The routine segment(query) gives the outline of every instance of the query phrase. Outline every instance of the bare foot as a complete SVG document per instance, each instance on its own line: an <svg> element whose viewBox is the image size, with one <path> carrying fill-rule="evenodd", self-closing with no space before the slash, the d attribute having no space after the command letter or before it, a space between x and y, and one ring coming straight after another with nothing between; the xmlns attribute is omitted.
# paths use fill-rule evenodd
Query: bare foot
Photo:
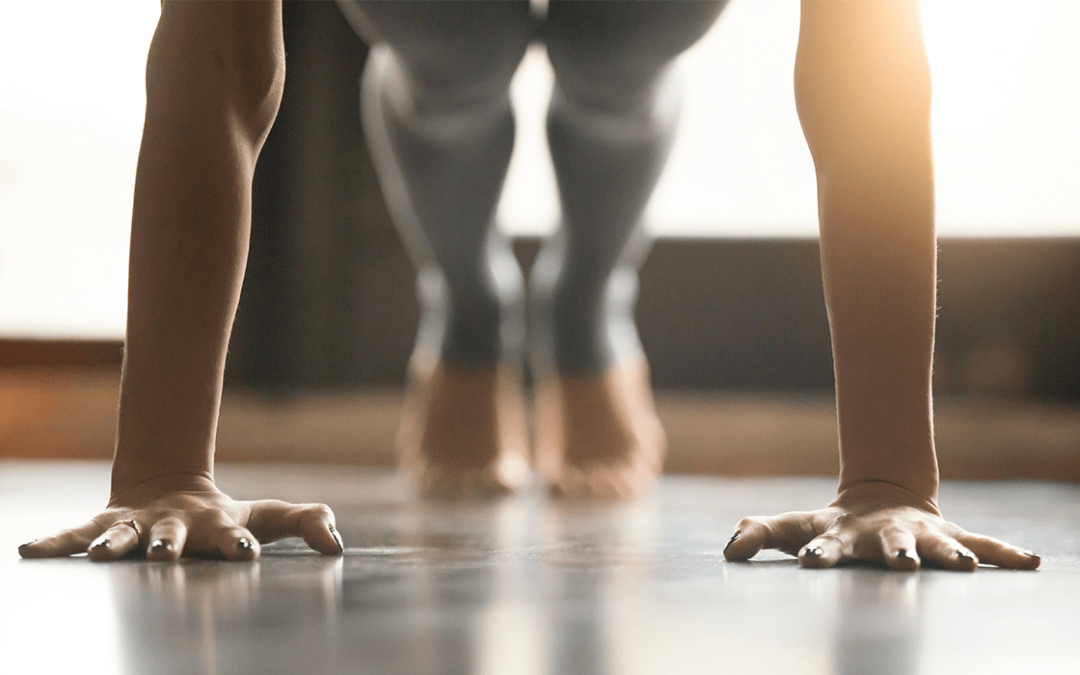
<svg viewBox="0 0 1080 675"><path fill-rule="evenodd" d="M615 366L598 375L571 377L552 372L538 377L536 395L537 445L536 458L537 468L556 494L568 497L587 497L611 499L632 497L645 489L660 472L666 449L666 438L654 407L646 360L642 357L622 366Z"/></svg>
<svg viewBox="0 0 1080 675"><path fill-rule="evenodd" d="M507 365L487 367L443 366L432 354L413 354L403 414L395 444L402 466L415 480L423 496L497 495L511 492L529 477L528 446L520 368Z"/></svg>

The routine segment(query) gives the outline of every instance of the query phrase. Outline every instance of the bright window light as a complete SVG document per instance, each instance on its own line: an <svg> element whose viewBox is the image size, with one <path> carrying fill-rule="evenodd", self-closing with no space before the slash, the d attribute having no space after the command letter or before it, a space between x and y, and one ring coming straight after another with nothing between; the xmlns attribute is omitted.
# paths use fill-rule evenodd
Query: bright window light
<svg viewBox="0 0 1080 675"><path fill-rule="evenodd" d="M144 107L143 78L146 52L158 14L158 3L145 0L72 1L0 3L0 289L0 336L115 338L123 336L128 239L135 166ZM939 232L944 236L1080 236L1080 43L1073 35L1080 22L1080 3L1073 0L923 0L922 14L935 88L933 120L936 161ZM684 113L672 158L645 215L650 227L660 236L755 237L816 237L814 170L795 115L791 78L798 30L798 3L793 0L732 0L714 29L682 58ZM513 234L544 234L559 221L554 179L543 136L543 118L552 77L541 48L532 50L514 81L512 94L519 117L518 143L498 215L501 225Z"/></svg>
<svg viewBox="0 0 1080 675"><path fill-rule="evenodd" d="M118 338L123 335L126 306L127 257L135 167L145 106L144 77L147 49L159 14L158 3L145 0L110 0L106 2L76 2L67 0L56 2L0 2L0 335L40 337Z"/></svg>
<svg viewBox="0 0 1080 675"><path fill-rule="evenodd" d="M1080 41L1074 37L1080 22L1080 3L1073 0L924 0L920 7L934 85L933 124L935 155L938 231L941 236L1080 236ZM732 0L711 32L685 54L680 65L684 94L683 117L669 164L646 212L647 225L660 236L754 237L817 237L816 200L813 166L796 117L792 82L800 9L795 0ZM541 49L534 49L517 75L512 93L519 116L518 144L498 216L505 229L514 233L543 234L554 230L558 217L554 177L543 139L543 116L553 76Z"/></svg>

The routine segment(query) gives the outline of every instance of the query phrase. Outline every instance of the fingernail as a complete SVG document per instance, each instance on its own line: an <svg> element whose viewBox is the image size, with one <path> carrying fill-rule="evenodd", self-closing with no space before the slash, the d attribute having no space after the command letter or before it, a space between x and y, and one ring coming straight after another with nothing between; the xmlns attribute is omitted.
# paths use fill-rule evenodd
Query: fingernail
<svg viewBox="0 0 1080 675"><path fill-rule="evenodd" d="M334 526L331 523L328 527L330 533L334 539L339 548L339 553L344 553L344 547L343 540L341 536Z"/></svg>
<svg viewBox="0 0 1080 675"><path fill-rule="evenodd" d="M816 547L809 548L804 551L804 556L812 558L818 558L823 555L823 551L820 547Z"/></svg>
<svg viewBox="0 0 1080 675"><path fill-rule="evenodd" d="M1039 555L1031 551L1023 551L1023 555L1027 556L1027 557L1039 559L1040 557Z"/></svg>
<svg viewBox="0 0 1080 675"><path fill-rule="evenodd" d="M109 540L104 538L101 538L94 541L89 548L94 549L109 548L111 544Z"/></svg>
<svg viewBox="0 0 1080 675"><path fill-rule="evenodd" d="M158 552L167 551L171 551L173 547L171 542L166 541L161 539L155 539L151 544L151 550Z"/></svg>
<svg viewBox="0 0 1080 675"><path fill-rule="evenodd" d="M900 559L909 560L914 560L914 558L906 548L901 548L896 551L896 557Z"/></svg>
<svg viewBox="0 0 1080 675"><path fill-rule="evenodd" d="M971 552L965 550L961 550L956 552L956 557L962 560L973 562L976 560L974 556Z"/></svg>
<svg viewBox="0 0 1080 675"><path fill-rule="evenodd" d="M736 531L729 540L725 546L724 551L725 553L729 547L741 536L741 532Z"/></svg>
<svg viewBox="0 0 1080 675"><path fill-rule="evenodd" d="M246 551L250 551L254 549L254 545L251 541L246 538L240 538L237 542L236 547L240 550Z"/></svg>
<svg viewBox="0 0 1080 675"><path fill-rule="evenodd" d="M38 539L35 539L30 541L19 546L18 548L20 551L25 548L31 546L39 541ZM1028 554L1031 555L1035 555L1033 554Z"/></svg>

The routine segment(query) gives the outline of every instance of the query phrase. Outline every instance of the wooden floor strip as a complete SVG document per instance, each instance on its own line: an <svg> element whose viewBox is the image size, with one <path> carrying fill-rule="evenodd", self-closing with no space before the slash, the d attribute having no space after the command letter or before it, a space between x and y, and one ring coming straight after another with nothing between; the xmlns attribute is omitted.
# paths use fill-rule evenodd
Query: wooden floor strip
<svg viewBox="0 0 1080 675"><path fill-rule="evenodd" d="M739 475L837 475L837 431L832 399L826 395L658 392L657 405L669 437L668 473ZM224 400L218 437L218 458L223 461L258 462L296 462L384 466L394 464L393 441L401 405L401 393L394 390L306 394L273 400L254 393L228 392ZM957 399L937 401L937 441L942 477L954 479L1005 479L1028 478L1080 482L1080 405L1021 401ZM118 385L117 373L83 369L28 369L0 371L0 457L94 459L111 457L114 440Z"/></svg>

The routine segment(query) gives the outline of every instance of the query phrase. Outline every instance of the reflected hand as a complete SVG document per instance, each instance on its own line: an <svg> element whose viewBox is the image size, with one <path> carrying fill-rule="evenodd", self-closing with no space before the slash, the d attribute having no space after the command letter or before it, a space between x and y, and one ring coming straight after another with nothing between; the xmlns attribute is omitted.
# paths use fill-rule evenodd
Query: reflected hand
<svg viewBox="0 0 1080 675"><path fill-rule="evenodd" d="M107 509L85 524L21 546L18 551L23 558L61 557L86 552L91 560L105 561L144 556L151 561L173 561L183 555L195 557L221 557L234 561L248 561L259 557L261 544L295 536L302 537L310 547L325 555L337 555L343 552L342 540L336 530L334 513L324 504L292 504L277 500L237 501L220 491L210 479L201 476L173 475L147 481L112 498Z"/></svg>
<svg viewBox="0 0 1080 675"><path fill-rule="evenodd" d="M763 549L776 549L798 557L801 567L826 568L845 563L884 563L893 570L913 571L925 563L951 570L972 571L981 563L1004 568L1034 570L1041 564L1038 556L996 539L968 532L942 518L935 503L893 484L877 481L854 484L842 491L828 507L816 511L787 513L769 517L751 517L742 519L723 553L728 561L746 561Z"/></svg>

